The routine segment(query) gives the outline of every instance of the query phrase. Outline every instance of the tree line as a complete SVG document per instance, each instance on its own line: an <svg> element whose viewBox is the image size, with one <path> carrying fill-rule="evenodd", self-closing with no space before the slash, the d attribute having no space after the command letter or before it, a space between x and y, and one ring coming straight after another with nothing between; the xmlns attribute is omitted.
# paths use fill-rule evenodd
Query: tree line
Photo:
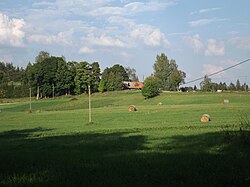
<svg viewBox="0 0 250 187"><path fill-rule="evenodd" d="M139 81L135 68L125 67L119 64L115 64L114 66L105 68L102 73L98 62L90 63L86 61L78 62L74 61L66 62L65 57L61 57L51 56L47 51L42 51L35 57L35 63L28 63L25 69L13 66L11 63L0 63L0 98L7 97L7 98L14 97L25 97L29 95L29 87L32 91L32 95L37 97L37 99L64 95L72 95L86 93L88 92L88 87L89 85L92 93L96 92L115 91L124 89L123 81ZM163 53L156 56L156 60L153 66L154 72L151 76L147 77L142 92L145 98L149 98L159 94L159 90L165 90L174 91L178 90L180 84L183 83L186 75L183 71L179 70L177 64L174 59L169 60L167 56Z"/></svg>
<svg viewBox="0 0 250 187"><path fill-rule="evenodd" d="M77 62L73 61L66 62L65 57L61 56L62 57L51 56L47 51L42 51L36 56L34 64L28 63L25 69L21 67L16 67L9 63L0 62L0 98L23 97L27 97L29 94L29 87L32 91L32 95L37 97L37 99L65 95L72 95L86 93L88 92L88 86L90 86L91 93L97 92L114 91L124 89L123 81L139 81L135 68L125 67L119 64L116 64L111 67L106 67L102 73L98 62L94 62L90 63L86 61ZM153 74L145 79L142 94L146 98L150 98L159 94L161 90L171 91L175 91L179 90L180 85L185 83L186 72L180 71L175 60L174 59L170 59L163 53L156 56L155 64L153 64ZM215 91L219 90L244 91L248 90L248 85L245 83L241 85L238 79L236 84L231 83L228 85L225 83L215 83L206 75L200 85L200 91ZM197 90L196 86L193 87L186 87L182 89L186 90Z"/></svg>
<svg viewBox="0 0 250 187"><path fill-rule="evenodd" d="M223 84L222 82L218 83L212 82L212 79L207 76L204 76L204 80L200 83L200 87L201 91L208 91L208 92L220 90L229 91L248 91L249 88L247 84L245 83L241 85L240 80L239 82L238 78L235 84L232 82L227 85L225 82Z"/></svg>
<svg viewBox="0 0 250 187"><path fill-rule="evenodd" d="M37 99L71 94L70 95L80 94L88 92L88 87L89 85L92 93L100 91L100 92L122 90L123 86L122 81L138 81L138 77L134 68L126 67L125 69L122 65L116 64L109 68L107 67L101 75L100 67L98 62L90 63L86 61L78 62L74 61L66 62L65 57L59 57L51 56L47 51L41 51L35 59L35 63L28 63L25 69L13 66L13 64L9 63L0 62L0 98L25 97L29 95L29 87L32 91L32 95L37 97Z"/></svg>
<svg viewBox="0 0 250 187"><path fill-rule="evenodd" d="M17 97L25 95L25 93L24 93L27 88L22 84L21 84L20 80L22 80L24 75L25 70L22 68L16 67L12 65L14 64L8 63L0 62L0 98L3 97Z"/></svg>

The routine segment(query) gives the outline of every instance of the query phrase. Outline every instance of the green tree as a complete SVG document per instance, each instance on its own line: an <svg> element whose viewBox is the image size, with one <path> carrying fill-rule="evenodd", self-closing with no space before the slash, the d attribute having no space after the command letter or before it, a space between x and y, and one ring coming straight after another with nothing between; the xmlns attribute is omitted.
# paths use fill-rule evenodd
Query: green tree
<svg viewBox="0 0 250 187"><path fill-rule="evenodd" d="M87 80L89 75L89 71L88 62L84 61L77 64L76 69L75 83L76 87L75 88L75 92L78 94L84 93L86 92L87 94L88 89Z"/></svg>
<svg viewBox="0 0 250 187"><path fill-rule="evenodd" d="M197 86L195 84L193 90L196 91L197 91Z"/></svg>
<svg viewBox="0 0 250 187"><path fill-rule="evenodd" d="M8 82L8 78L6 73L2 70L0 70L0 84L7 83Z"/></svg>
<svg viewBox="0 0 250 187"><path fill-rule="evenodd" d="M73 62L68 62L67 64L68 70L68 74L66 76L67 82L66 80L67 84L68 94L74 94L75 92L74 93L75 87L75 82L76 70L77 62L71 61Z"/></svg>
<svg viewBox="0 0 250 187"><path fill-rule="evenodd" d="M44 61L46 59L50 57L50 54L48 52L44 51L40 51L38 55L38 56L35 57L35 61L36 63L40 63Z"/></svg>
<svg viewBox="0 0 250 187"><path fill-rule="evenodd" d="M153 65L154 71L154 76L158 78L160 80L161 84L161 88L164 90L176 91L181 83L184 83L184 80L186 76L186 74L178 69L178 65L176 64L175 60L169 60L165 54L163 52L161 55L157 55L155 64Z"/></svg>
<svg viewBox="0 0 250 187"><path fill-rule="evenodd" d="M241 90L241 85L239 80L237 78L236 85L236 90L239 91Z"/></svg>
<svg viewBox="0 0 250 187"><path fill-rule="evenodd" d="M134 68L126 67L125 70L128 76L130 81L134 82L138 82L139 80L137 75L136 74L136 70Z"/></svg>
<svg viewBox="0 0 250 187"><path fill-rule="evenodd" d="M105 68L102 74L100 83L99 84L98 90L101 92L104 92L108 90L107 84L109 80L109 76L111 69L109 68Z"/></svg>
<svg viewBox="0 0 250 187"><path fill-rule="evenodd" d="M212 83L211 78L210 78L206 75L205 74L204 79L200 84L200 87L202 91L207 91L205 92L212 91L212 85L213 87Z"/></svg>
<svg viewBox="0 0 250 187"><path fill-rule="evenodd" d="M110 68L106 68L103 72L102 74L102 78L99 87L99 91L109 91L122 90L123 88L123 81L128 81L129 79L128 75L123 66L117 64Z"/></svg>
<svg viewBox="0 0 250 187"><path fill-rule="evenodd" d="M147 77L144 82L144 85L142 89L142 94L146 100L147 99L152 98L158 95L159 95L159 91L161 83L160 79L158 79L158 78L154 76L149 76L151 77Z"/></svg>
<svg viewBox="0 0 250 187"><path fill-rule="evenodd" d="M40 70L41 80L41 92L43 97L51 97L53 94L53 87L56 87L57 80L56 76L59 64L64 64L65 62L63 58L61 57L56 57L52 56L48 58L47 58L41 62Z"/></svg>
<svg viewBox="0 0 250 187"><path fill-rule="evenodd" d="M229 90L234 91L236 90L236 86L231 82L228 87Z"/></svg>
<svg viewBox="0 0 250 187"><path fill-rule="evenodd" d="M91 64L90 64L87 62L81 62L77 65L76 69L76 73L75 80L76 89L75 90L77 94L83 93L87 93L88 91L88 87L90 84L91 90L91 92L95 92L98 91L98 87L100 80L100 69L98 61Z"/></svg>
<svg viewBox="0 0 250 187"><path fill-rule="evenodd" d="M42 52L39 52L38 56L35 57L35 63L32 67L29 73L30 73L29 78L29 84L32 85L33 90L35 86L37 98L38 100L40 96L41 98L42 96L41 87L43 83L42 84L43 78L43 74L44 72L42 70L42 62L48 58L50 58L50 54L49 53L45 51L40 51Z"/></svg>
<svg viewBox="0 0 250 187"><path fill-rule="evenodd" d="M102 78L99 84L98 89L99 92L103 92L106 91L105 88L105 83L103 79Z"/></svg>
<svg viewBox="0 0 250 187"><path fill-rule="evenodd" d="M24 80L25 84L27 84L32 90L33 96L36 93L37 100L40 96L40 87L42 84L42 75L40 69L41 71L41 63L36 63L34 64L28 63L27 67L26 65Z"/></svg>
<svg viewBox="0 0 250 187"><path fill-rule="evenodd" d="M97 92L98 90L98 88L100 81L101 72L100 67L98 62L92 62L94 63L90 64L90 68L91 82L90 81L91 85L91 92Z"/></svg>
<svg viewBox="0 0 250 187"><path fill-rule="evenodd" d="M109 79L107 85L107 90L109 91L122 90L123 84L122 86L122 81L123 81L122 77L117 71L117 73L113 71L111 71L109 75Z"/></svg>
<svg viewBox="0 0 250 187"><path fill-rule="evenodd" d="M58 67L56 71L55 80L56 88L55 86L56 90L56 95L67 95L69 91L69 87L70 81L69 83L70 79L67 77L69 76L69 72L67 64L64 60L58 63Z"/></svg>
<svg viewBox="0 0 250 187"><path fill-rule="evenodd" d="M27 88L26 88L23 80L24 74L24 70L25 69L14 66L12 63L8 63L0 62L0 97L12 98L28 96L26 94Z"/></svg>

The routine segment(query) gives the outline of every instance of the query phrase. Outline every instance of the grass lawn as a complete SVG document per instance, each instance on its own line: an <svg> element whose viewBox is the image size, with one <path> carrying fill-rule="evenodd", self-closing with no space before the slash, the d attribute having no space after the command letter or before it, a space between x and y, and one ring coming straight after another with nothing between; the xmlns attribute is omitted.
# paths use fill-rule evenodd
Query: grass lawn
<svg viewBox="0 0 250 187"><path fill-rule="evenodd" d="M243 117L250 115L250 93L163 93L158 97L148 100L144 100L140 92L132 91L121 91L123 92L100 93L92 95L93 117L93 124L88 126L88 99L87 95L62 97L54 99L45 99L37 101L32 100L32 113L28 113L29 107L29 98L14 100L0 99L0 186L250 186L250 146L249 141L241 141L242 137L238 136L240 123ZM208 114L212 117L210 123L200 123L201 114ZM138 112L128 112L128 105L136 105ZM223 99L229 99L229 104L223 104ZM245 135L249 138L249 131ZM158 105L161 101L162 105Z"/></svg>

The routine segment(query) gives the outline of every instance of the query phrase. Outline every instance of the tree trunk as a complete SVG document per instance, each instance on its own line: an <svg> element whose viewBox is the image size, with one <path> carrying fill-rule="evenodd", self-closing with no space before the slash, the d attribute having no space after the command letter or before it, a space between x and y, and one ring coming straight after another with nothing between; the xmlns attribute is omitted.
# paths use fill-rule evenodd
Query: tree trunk
<svg viewBox="0 0 250 187"><path fill-rule="evenodd" d="M36 99L38 100L39 99L39 95L40 89L39 91L39 86L37 86L37 95Z"/></svg>

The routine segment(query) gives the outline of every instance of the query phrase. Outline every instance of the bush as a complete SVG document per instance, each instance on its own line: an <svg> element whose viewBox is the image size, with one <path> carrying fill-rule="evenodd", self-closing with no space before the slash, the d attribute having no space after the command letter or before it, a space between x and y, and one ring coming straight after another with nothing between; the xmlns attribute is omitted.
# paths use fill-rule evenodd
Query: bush
<svg viewBox="0 0 250 187"><path fill-rule="evenodd" d="M223 129L224 133L224 140L229 143L236 142L238 142L245 145L250 145L250 119L247 114L242 114L239 119L239 124L237 124L232 127L231 128L227 126L226 129Z"/></svg>
<svg viewBox="0 0 250 187"><path fill-rule="evenodd" d="M158 95L159 95L160 81L159 79L153 76L150 76L149 78L148 76L144 82L144 85L142 89L142 94L145 98L146 99L152 98Z"/></svg>

